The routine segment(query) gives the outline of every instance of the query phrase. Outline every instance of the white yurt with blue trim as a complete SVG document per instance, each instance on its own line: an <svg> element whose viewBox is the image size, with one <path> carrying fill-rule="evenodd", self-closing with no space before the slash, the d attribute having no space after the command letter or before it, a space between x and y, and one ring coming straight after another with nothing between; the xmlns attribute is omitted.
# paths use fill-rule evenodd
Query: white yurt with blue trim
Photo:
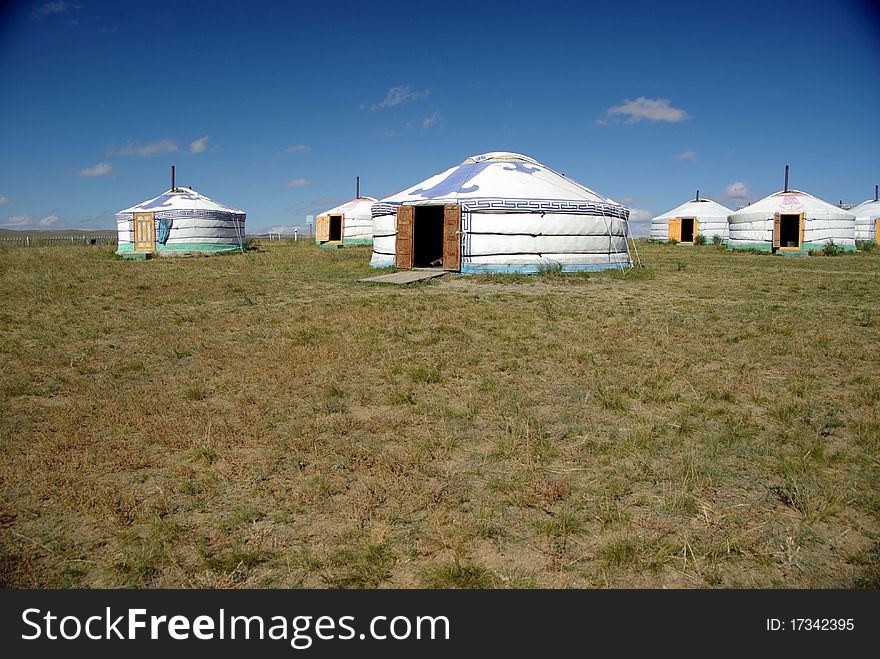
<svg viewBox="0 0 880 659"><path fill-rule="evenodd" d="M116 215L118 238L117 254L132 258L145 258L150 255L170 256L193 254L210 254L234 251L244 251L246 212L225 206L190 188L176 187L172 184L172 188L158 196L120 211Z"/></svg>
<svg viewBox="0 0 880 659"><path fill-rule="evenodd" d="M534 273L548 267L560 267L565 271L588 271L632 267L628 246L628 208L587 188L527 156L508 152L492 152L470 157L443 172L372 205L373 229L372 267L433 267L465 273L496 272Z"/></svg>
<svg viewBox="0 0 880 659"><path fill-rule="evenodd" d="M693 244L700 235L705 236L710 243L717 235L722 241L727 242L728 236L728 216L734 211L710 199L700 198L698 190L696 198L652 219L650 235L651 240L667 242L670 238L681 244Z"/></svg>
<svg viewBox="0 0 880 659"><path fill-rule="evenodd" d="M880 198L878 198L878 187L875 185L875 196L873 200L868 200L849 210L855 217L855 224L856 240L870 242L880 243Z"/></svg>

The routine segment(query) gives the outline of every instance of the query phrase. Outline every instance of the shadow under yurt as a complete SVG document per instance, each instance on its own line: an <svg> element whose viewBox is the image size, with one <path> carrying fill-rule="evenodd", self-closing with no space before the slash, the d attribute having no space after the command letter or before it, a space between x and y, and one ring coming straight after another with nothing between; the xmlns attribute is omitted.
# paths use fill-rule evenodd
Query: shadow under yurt
<svg viewBox="0 0 880 659"><path fill-rule="evenodd" d="M189 188L176 186L174 170L172 165L172 187L159 196L118 212L116 216L118 237L117 254L129 259L144 259L153 256L177 256L245 251L245 212L225 206Z"/></svg>

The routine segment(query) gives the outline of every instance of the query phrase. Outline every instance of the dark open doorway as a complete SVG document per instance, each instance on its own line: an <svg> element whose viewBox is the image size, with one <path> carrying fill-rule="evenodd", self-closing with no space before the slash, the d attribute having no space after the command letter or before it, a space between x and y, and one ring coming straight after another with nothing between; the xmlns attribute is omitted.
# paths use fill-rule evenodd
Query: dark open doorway
<svg viewBox="0 0 880 659"><path fill-rule="evenodd" d="M329 234L328 241L333 242L342 240L343 222L343 215L331 215L329 218Z"/></svg>
<svg viewBox="0 0 880 659"><path fill-rule="evenodd" d="M444 205L434 206L415 206L413 221L413 267L441 267L443 260Z"/></svg>
<svg viewBox="0 0 880 659"><path fill-rule="evenodd" d="M694 243L694 218L681 218L681 238L680 242L685 243Z"/></svg>
<svg viewBox="0 0 880 659"><path fill-rule="evenodd" d="M780 214L780 248L800 249L800 214Z"/></svg>

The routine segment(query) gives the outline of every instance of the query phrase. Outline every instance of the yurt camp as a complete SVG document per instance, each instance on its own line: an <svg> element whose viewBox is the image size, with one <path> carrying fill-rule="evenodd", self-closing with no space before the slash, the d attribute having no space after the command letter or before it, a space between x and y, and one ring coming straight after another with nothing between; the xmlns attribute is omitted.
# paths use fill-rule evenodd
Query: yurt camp
<svg viewBox="0 0 880 659"><path fill-rule="evenodd" d="M849 211L855 216L855 236L856 240L869 242L880 243L880 198L878 198L879 188L875 185L875 195L873 200L868 200L857 206Z"/></svg>
<svg viewBox="0 0 880 659"><path fill-rule="evenodd" d="M172 167L172 187L159 196L118 212L116 216L118 237L118 254L126 258L147 258L152 255L171 256L218 253L244 250L246 213L243 211L227 207L189 188L175 186Z"/></svg>
<svg viewBox="0 0 880 659"><path fill-rule="evenodd" d="M373 267L423 268L432 267L465 273L498 272L534 273L549 267L560 267L564 271L588 271L631 267L628 240L628 209L526 156L507 152L492 152L467 158L462 163L372 205L374 242L371 263Z"/></svg>
<svg viewBox="0 0 880 659"><path fill-rule="evenodd" d="M728 248L733 249L753 249L783 254L805 254L823 249L830 243L845 251L855 251L855 218L852 214L805 192L788 188L788 168L786 165L785 188L731 214L728 219L729 227Z"/></svg>
<svg viewBox="0 0 880 659"><path fill-rule="evenodd" d="M714 201L700 197L698 190L695 198L675 208L652 219L650 234L651 240L665 242L674 241L680 244L691 245L698 241L698 236L704 236L710 243L717 235L725 244L728 239L728 216L734 211Z"/></svg>
<svg viewBox="0 0 880 659"><path fill-rule="evenodd" d="M359 176L357 180L356 198L343 204L323 212L316 217L316 243L324 247L341 247L346 245L371 244L373 240L373 223L371 213L371 207L378 199L360 196Z"/></svg>

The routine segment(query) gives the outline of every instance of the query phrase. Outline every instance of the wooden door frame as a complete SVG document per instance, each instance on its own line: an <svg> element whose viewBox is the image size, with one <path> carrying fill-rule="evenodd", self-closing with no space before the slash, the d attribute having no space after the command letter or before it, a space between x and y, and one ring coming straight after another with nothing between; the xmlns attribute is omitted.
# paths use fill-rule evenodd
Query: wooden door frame
<svg viewBox="0 0 880 659"><path fill-rule="evenodd" d="M395 259L395 266L399 269L412 269L413 265L413 237L414 215L414 206L401 204L396 211Z"/></svg>
<svg viewBox="0 0 880 659"><path fill-rule="evenodd" d="M442 267L444 271L458 272L461 268L461 207L457 204L446 204L444 207L444 222L443 245Z"/></svg>
<svg viewBox="0 0 880 659"><path fill-rule="evenodd" d="M330 244L344 243L344 238L345 218L344 213L327 214L329 231L328 232L328 238L327 242ZM340 235L339 240L331 240L329 234L332 229L332 222L334 217L340 217Z"/></svg>
<svg viewBox="0 0 880 659"><path fill-rule="evenodd" d="M777 249L785 251L799 251L803 249L804 237L804 228L805 218L803 212L795 213L780 212L775 214L774 219L774 232L777 220L779 224L779 245ZM799 217L798 222L798 245L795 247L785 247L781 246L782 215L791 216L797 215ZM774 246L776 242L776 236L774 236Z"/></svg>

